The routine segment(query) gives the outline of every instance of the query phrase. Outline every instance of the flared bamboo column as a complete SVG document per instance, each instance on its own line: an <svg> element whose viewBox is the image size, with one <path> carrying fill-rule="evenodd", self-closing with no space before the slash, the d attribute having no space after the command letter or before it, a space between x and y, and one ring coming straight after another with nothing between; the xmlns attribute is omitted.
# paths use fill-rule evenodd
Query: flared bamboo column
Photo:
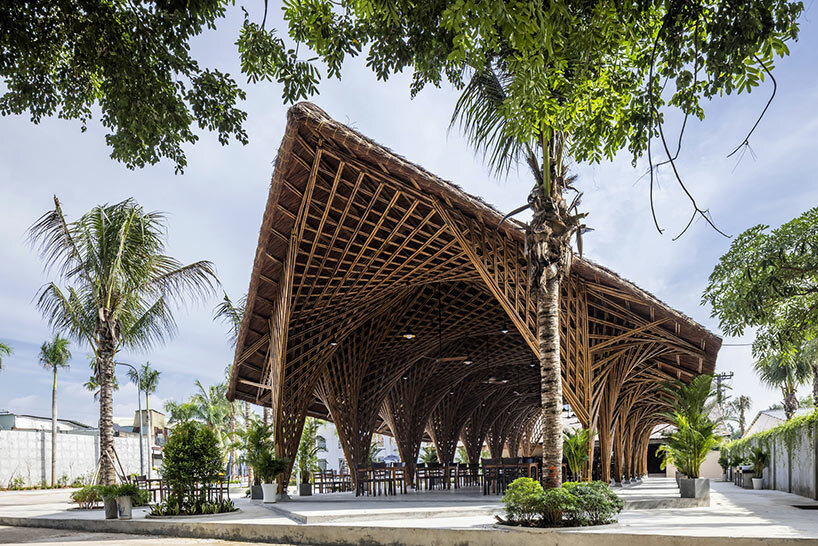
<svg viewBox="0 0 818 546"><path fill-rule="evenodd" d="M488 432L486 440L491 458L494 459L501 458L503 454L503 449L506 441L505 428L505 422L508 417L507 415L503 415L495 420Z"/></svg>
<svg viewBox="0 0 818 546"><path fill-rule="evenodd" d="M394 366L387 368L375 358L378 342L386 336L399 313L395 313L386 320L382 317L368 321L340 343L327 363L326 370L321 376L316 393L328 409L336 427L341 445L351 473L353 483L357 485L357 465L367 462L373 432L385 398L391 387L403 374L406 367Z"/></svg>
<svg viewBox="0 0 818 546"><path fill-rule="evenodd" d="M439 462L450 465L454 460L458 439L465 423L462 419L458 419L458 411L466 400L468 394L465 389L454 388L449 394L444 395L432 412L429 418L427 428L435 446Z"/></svg>

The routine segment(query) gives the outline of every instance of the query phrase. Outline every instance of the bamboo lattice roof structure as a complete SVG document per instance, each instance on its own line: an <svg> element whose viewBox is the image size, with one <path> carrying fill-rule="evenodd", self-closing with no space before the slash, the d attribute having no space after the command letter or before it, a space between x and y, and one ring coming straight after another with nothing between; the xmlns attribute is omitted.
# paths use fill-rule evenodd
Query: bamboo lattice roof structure
<svg viewBox="0 0 818 546"><path fill-rule="evenodd" d="M277 448L289 452L306 413L332 419L342 435L368 443L366 429L387 428L394 433L414 427L436 440L473 434L485 438L502 427L504 440L518 442L537 414L540 395L534 299L529 289L524 226L514 221L501 222L503 213L335 120L310 102L291 107L264 213L227 397L273 408ZM601 265L576 255L561 288L561 344L565 399L585 426L639 411L649 418L661 404L656 387L669 378L689 380L696 374L712 373L722 340L691 319ZM497 417L482 423L481 413ZM409 329L415 338L402 337Z"/></svg>

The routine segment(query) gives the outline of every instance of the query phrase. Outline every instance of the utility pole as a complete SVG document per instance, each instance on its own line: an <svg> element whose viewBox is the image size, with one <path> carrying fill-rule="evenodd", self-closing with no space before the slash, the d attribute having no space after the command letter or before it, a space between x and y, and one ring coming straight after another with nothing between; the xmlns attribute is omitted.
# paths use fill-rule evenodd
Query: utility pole
<svg viewBox="0 0 818 546"><path fill-rule="evenodd" d="M725 388L726 382L732 380L734 373L732 372L724 372L713 375L717 383L717 402L721 410L725 399L723 392Z"/></svg>

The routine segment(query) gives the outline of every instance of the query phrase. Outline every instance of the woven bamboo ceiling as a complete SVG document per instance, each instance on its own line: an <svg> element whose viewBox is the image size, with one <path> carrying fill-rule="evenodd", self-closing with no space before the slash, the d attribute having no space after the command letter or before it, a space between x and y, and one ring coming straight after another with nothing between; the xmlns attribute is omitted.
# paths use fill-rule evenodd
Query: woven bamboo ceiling
<svg viewBox="0 0 818 546"><path fill-rule="evenodd" d="M476 429L485 437L497 421L484 422L479 413L508 416L507 431L520 429L536 415L539 404L539 369L533 355L536 347L535 303L529 290L523 227L509 220L500 225L502 213L332 119L311 103L291 107L262 223L228 396L273 408L277 447L291 452L306 413L333 419L343 435L368 443L367 434L386 424L392 432L456 438ZM713 372L721 340L701 326L605 268L576 256L570 274L562 284L561 337L565 400L585 425L594 426L620 412L657 407L656 387L669 378L690 379L696 374Z"/></svg>

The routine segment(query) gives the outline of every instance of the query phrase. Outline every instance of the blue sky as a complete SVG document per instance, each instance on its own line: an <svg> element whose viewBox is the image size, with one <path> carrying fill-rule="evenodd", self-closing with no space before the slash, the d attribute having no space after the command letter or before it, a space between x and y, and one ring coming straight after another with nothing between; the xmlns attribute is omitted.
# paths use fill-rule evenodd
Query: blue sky
<svg viewBox="0 0 818 546"><path fill-rule="evenodd" d="M168 162L132 172L110 159L102 128L93 120L83 135L77 123L53 119L34 126L25 116L0 118L0 338L16 348L0 373L0 409L46 415L50 412L49 377L37 364L37 347L52 334L34 306L33 297L47 278L37 255L25 242L27 228L52 205L52 195L58 195L69 218L75 218L96 204L133 196L147 208L168 213L169 253L185 262L206 258L214 262L225 289L233 296L245 294L274 158L284 130L286 108L276 84L246 85L249 145L220 146L212 134L203 133L197 145L187 147L189 168L179 177ZM750 142L755 158L747 152L741 162L725 157L742 139L770 94L768 85L747 95L716 100L706 106L707 120L689 124L679 164L686 182L703 208L709 208L720 229L734 235L757 223L779 225L818 203L816 142L818 138L818 24L811 4L802 20L802 39L791 46L792 57L778 61L775 73L779 86L776 99ZM585 236L585 255L607 266L718 333L718 325L699 302L708 274L731 243L699 220L679 242L670 240L688 220L691 208L667 170L660 175L655 204L665 235L657 234L650 216L644 164L633 169L629 157L594 166L574 165L593 232ZM412 101L409 96L409 73L379 83L360 60L348 64L343 81L326 81L313 101L334 117L506 211L523 204L531 184L525 170L503 180L494 180L456 132L446 131L457 93L450 89L427 89ZM174 340L145 354L124 354L122 360L136 364L148 360L163 373L154 402L188 397L197 378L206 384L219 381L232 356L223 327L210 319L215 300L177 312L179 334ZM90 394L81 387L88 377L88 348L75 346L72 367L60 377L60 416L96 424L97 409ZM228 71L242 81L234 42L243 16L237 5L218 29L195 40L194 51L203 64ZM749 347L724 347L719 356L718 369L735 372L734 393L751 395L756 410L778 401L778 394L761 386L753 374ZM135 387L125 384L115 397L116 416L132 415L137 403ZM747 343L752 337L725 339L725 343Z"/></svg>

